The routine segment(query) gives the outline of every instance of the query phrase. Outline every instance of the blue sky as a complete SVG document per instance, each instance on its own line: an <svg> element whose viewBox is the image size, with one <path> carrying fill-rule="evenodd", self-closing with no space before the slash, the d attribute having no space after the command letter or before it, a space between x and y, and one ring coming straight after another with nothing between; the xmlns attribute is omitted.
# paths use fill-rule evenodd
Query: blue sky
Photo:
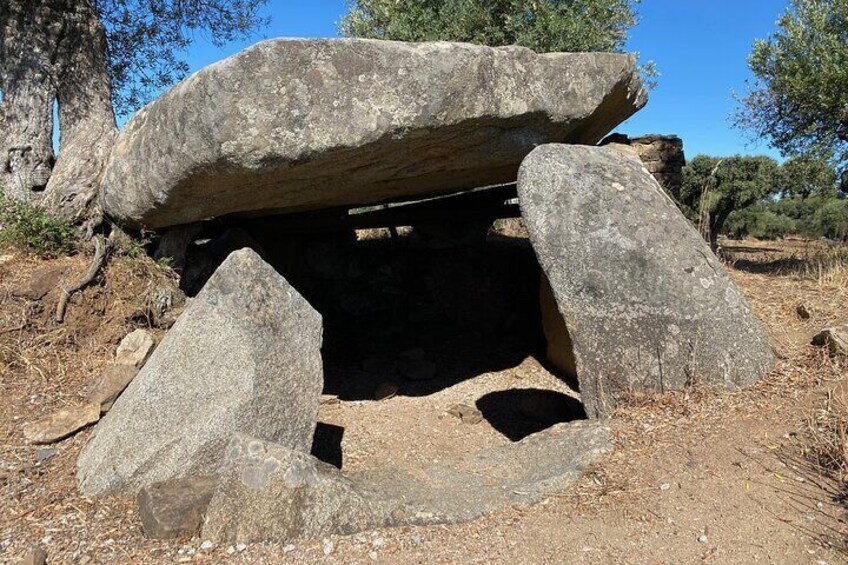
<svg viewBox="0 0 848 565"><path fill-rule="evenodd" d="M632 135L648 133L674 133L683 137L689 157L699 153L726 155L737 153L763 153L779 157L763 143L752 142L745 133L732 127L731 116L736 106L732 93L745 93L745 79L751 78L745 62L754 39L764 37L774 30L774 22L787 5L785 0L645 0L639 7L640 24L632 30L628 48L641 53L643 60L653 60L661 75L647 107L617 129ZM346 10L344 0L270 0L264 12L271 18L271 25L251 40L217 49L201 36L191 48L187 58L193 71L199 69L265 37L333 37L337 35L337 23Z"/></svg>

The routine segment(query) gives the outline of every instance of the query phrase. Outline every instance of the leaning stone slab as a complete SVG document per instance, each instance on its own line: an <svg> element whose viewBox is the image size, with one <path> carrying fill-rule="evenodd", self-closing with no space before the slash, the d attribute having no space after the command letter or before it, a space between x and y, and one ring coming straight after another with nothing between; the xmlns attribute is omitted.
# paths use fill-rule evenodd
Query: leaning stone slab
<svg viewBox="0 0 848 565"><path fill-rule="evenodd" d="M230 255L189 305L133 381L115 403L78 459L77 477L80 489L89 496L118 491L134 492L152 483L194 475L215 475L226 446L233 433L245 432L304 452L310 449L323 381L320 351L322 330L320 315L275 271L253 251L243 249Z"/></svg>
<svg viewBox="0 0 848 565"><path fill-rule="evenodd" d="M723 386L731 389L751 384L771 369L775 360L769 338L719 261L636 156L608 147L548 145L536 149L522 164L518 184L521 208L536 255L549 282L569 339L580 390L587 414L597 416L608 414L618 395L627 391L661 391L678 389L697 383Z"/></svg>
<svg viewBox="0 0 848 565"><path fill-rule="evenodd" d="M578 478L587 466L596 462L611 449L610 429L600 421L583 421L556 426L512 444L492 448L470 455L446 460L418 469L389 468L347 475L307 454L297 453L283 447L243 436L236 437L229 449L221 482L209 506L202 536L220 543L242 543L291 540L337 534L344 535L375 528L462 522L509 507L530 505L565 489Z"/></svg>
<svg viewBox="0 0 848 565"><path fill-rule="evenodd" d="M634 56L608 53L538 54L521 47L494 48L456 43L408 43L353 39L331 40L275 40L265 41L198 72L137 113L119 134L100 190L106 213L125 225L158 229L233 213L264 214L373 203L392 198L452 192L514 180L521 161L536 145L549 142L594 143L647 103Z"/></svg>

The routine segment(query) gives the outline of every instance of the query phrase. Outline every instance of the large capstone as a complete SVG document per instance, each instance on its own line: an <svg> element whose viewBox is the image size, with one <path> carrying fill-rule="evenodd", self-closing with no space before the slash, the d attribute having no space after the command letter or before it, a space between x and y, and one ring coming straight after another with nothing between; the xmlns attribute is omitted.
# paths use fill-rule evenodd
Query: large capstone
<svg viewBox="0 0 848 565"><path fill-rule="evenodd" d="M608 415L618 396L629 391L668 391L699 384L719 385L732 389L751 384L772 368L774 357L770 341L742 295L709 248L633 152L607 147L546 145L533 151L522 164L518 184L521 208L532 243L562 319L562 328L548 322L549 337L559 341L554 347L569 348L557 357L572 360L563 368L576 370L585 409L590 416Z"/></svg>
<svg viewBox="0 0 848 565"><path fill-rule="evenodd" d="M557 142L593 144L647 103L633 55L607 53L539 54L520 47L495 48L455 43L406 43L370 40L276 40L263 42L192 75L139 112L120 133L101 187L104 211L126 225L156 229L234 213L266 214L366 204L395 198L444 193L514 181L522 159L538 144Z"/></svg>
<svg viewBox="0 0 848 565"><path fill-rule="evenodd" d="M98 495L116 491L134 492L152 483L194 475L215 475L229 440L234 433L247 433L299 451L310 451L323 379L321 354L322 318L296 290L254 252L244 249L231 254L192 301L142 369L101 423L78 459L78 482L83 494Z"/></svg>

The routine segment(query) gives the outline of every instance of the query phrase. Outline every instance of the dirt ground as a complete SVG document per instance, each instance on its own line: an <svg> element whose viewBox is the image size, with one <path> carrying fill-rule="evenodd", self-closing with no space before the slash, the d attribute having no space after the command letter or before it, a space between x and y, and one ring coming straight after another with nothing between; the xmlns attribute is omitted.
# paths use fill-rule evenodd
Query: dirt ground
<svg viewBox="0 0 848 565"><path fill-rule="evenodd" d="M131 500L116 498L90 500L76 493L74 474L75 458L91 433L90 429L56 445L60 452L39 464L42 449L24 444L22 425L78 400L82 391L110 360L119 339L136 327L167 326L157 318L156 303L173 279L144 259L114 258L101 281L73 299L64 325L51 321L59 291L56 287L38 301L13 296L42 268L63 267L57 281L67 282L86 270L87 256L42 261L17 252L0 252L0 505L0 563L15 563L36 544L47 550L51 563L456 563L676 564L681 563L845 563L846 513L835 484L804 460L810 418L828 392L847 376L846 360L832 360L807 344L822 326L848 321L848 278L843 270L823 268L821 258L829 253L817 243L790 241L778 243L745 242L725 245L729 269L774 339L780 359L776 370L754 388L733 393L704 390L629 398L613 417L616 451L571 488L529 508L514 508L466 524L392 529L311 541L202 549L200 538L170 543L145 540ZM367 394L340 394L330 383L319 416L323 457L354 471L389 464L412 465L512 441L538 430L540 422L522 411L523 397L543 395L558 401L579 396L531 355L460 380L447 375L467 350L460 342L426 356L438 365L443 383L420 391L400 384L399 395L383 401L370 400ZM455 403L478 404L487 419L469 426L446 413ZM803 321L795 309L804 302L813 314ZM560 414L560 422L581 416L574 411Z"/></svg>

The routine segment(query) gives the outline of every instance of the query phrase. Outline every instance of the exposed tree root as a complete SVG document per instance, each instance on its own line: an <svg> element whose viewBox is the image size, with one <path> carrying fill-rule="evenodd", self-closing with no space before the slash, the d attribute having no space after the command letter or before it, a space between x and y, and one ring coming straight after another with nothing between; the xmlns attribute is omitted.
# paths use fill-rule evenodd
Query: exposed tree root
<svg viewBox="0 0 848 565"><path fill-rule="evenodd" d="M95 247L95 254L92 263L84 277L81 279L69 289L63 289L55 313L54 320L58 323L63 323L68 303L73 294L83 289L94 280L104 265L111 245L102 235L94 237Z"/></svg>

